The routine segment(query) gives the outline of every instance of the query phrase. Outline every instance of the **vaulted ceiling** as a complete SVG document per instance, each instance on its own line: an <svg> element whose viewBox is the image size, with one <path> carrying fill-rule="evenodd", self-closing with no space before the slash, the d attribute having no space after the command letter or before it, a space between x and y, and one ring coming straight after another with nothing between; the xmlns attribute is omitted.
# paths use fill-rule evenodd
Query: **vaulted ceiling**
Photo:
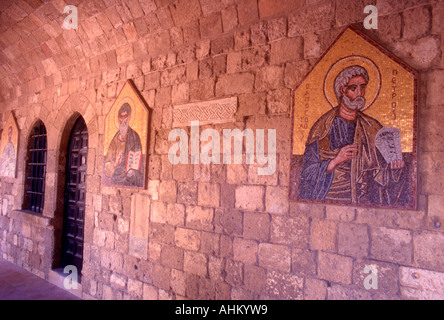
<svg viewBox="0 0 444 320"><path fill-rule="evenodd" d="M183 45L186 40L181 28L187 21L196 20L203 14L208 14L234 3L232 0L203 1L195 0L68 0L0 0L0 101L7 101L22 95L37 92L48 85L57 85L67 80L101 71L114 66L126 59L137 59L149 53L155 55L164 49L169 51L173 45ZM68 4L76 6L78 14L78 29L63 29L63 22L70 14L63 11Z"/></svg>

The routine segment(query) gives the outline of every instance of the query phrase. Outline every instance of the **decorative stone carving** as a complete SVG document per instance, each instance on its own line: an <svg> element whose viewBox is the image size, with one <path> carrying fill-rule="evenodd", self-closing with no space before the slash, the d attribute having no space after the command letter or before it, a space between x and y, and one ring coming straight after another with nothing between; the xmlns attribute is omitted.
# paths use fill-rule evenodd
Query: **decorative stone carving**
<svg viewBox="0 0 444 320"><path fill-rule="evenodd" d="M235 122L235 114L237 110L237 97L232 97L228 98L210 101L200 102L183 105L174 106L173 113L173 127L190 126L192 121L199 121L200 126L201 124Z"/></svg>

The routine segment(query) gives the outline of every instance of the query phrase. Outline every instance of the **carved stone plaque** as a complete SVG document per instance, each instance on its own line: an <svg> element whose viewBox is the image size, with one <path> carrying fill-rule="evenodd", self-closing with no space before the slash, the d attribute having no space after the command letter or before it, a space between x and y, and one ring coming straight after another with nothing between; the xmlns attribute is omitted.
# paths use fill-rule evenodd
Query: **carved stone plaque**
<svg viewBox="0 0 444 320"><path fill-rule="evenodd" d="M237 97L232 97L223 99L201 102L194 103L183 105L174 106L173 111L173 127L190 126L192 121L199 121L199 124L222 123L235 121L235 115L237 108Z"/></svg>

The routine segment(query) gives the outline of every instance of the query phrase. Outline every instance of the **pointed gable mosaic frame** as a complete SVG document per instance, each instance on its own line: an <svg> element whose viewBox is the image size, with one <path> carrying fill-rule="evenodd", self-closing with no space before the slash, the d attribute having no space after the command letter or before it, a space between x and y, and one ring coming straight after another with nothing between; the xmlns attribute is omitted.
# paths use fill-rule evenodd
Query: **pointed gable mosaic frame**
<svg viewBox="0 0 444 320"><path fill-rule="evenodd" d="M290 201L371 207L410 209L417 209L417 76L415 71L354 27L347 27L338 37L294 91L294 101L292 113L292 137L290 173ZM355 115L347 117L347 110Z"/></svg>

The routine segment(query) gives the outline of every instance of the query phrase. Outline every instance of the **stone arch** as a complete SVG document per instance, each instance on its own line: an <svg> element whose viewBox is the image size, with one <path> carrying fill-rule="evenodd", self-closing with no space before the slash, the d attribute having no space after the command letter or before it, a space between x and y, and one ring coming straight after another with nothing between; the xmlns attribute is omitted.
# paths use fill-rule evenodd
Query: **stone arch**
<svg viewBox="0 0 444 320"><path fill-rule="evenodd" d="M19 198L18 203L20 203L20 208L27 210L25 206L26 188L28 174L27 173L27 163L31 160L28 159L30 146L30 139L34 129L39 122L42 122L47 133L46 124L40 117L34 117L30 121L31 117L27 117L27 119L21 134L22 141L19 145L19 151L23 156L18 157L18 167L21 173L23 173L18 175L20 183L20 187L22 192L19 193ZM44 185L45 183L44 190L45 190L44 197L44 203L46 204L48 200L47 198L48 194L51 194L54 186L51 180L48 181L48 177L46 175ZM47 215L47 211L44 209L42 213L43 216ZM46 160L46 167L48 164L48 157ZM45 204L43 208L46 208Z"/></svg>
<svg viewBox="0 0 444 320"><path fill-rule="evenodd" d="M67 157L68 146L71 133L77 121L80 117L84 120L87 127L89 140L88 147L88 158L92 158L88 162L88 174L86 184L88 187L88 180L94 172L95 147L98 143L98 117L94 107L86 97L78 93L74 93L65 100L62 105L58 107L59 113L55 116L53 125L56 136L50 143L48 140L48 146L54 149L53 157L54 161L53 169L55 190L53 199L54 207L53 223L54 231L54 248L52 260L52 268L60 268L63 225L64 205L65 198L64 194L65 190ZM88 215L93 214L89 209L85 214ZM86 215L85 220L90 219Z"/></svg>

